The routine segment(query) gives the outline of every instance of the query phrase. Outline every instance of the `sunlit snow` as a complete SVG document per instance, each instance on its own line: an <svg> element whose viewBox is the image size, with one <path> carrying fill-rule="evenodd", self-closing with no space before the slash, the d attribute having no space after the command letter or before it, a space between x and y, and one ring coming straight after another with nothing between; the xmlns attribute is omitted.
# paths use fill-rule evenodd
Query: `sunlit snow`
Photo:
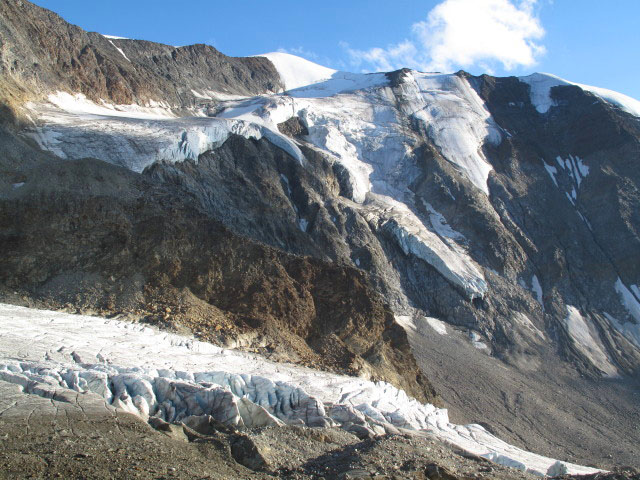
<svg viewBox="0 0 640 480"><path fill-rule="evenodd" d="M281 52L274 52L259 55L257 56L265 57L273 63L283 82L286 90L289 90L319 82L331 78L337 71L323 66L322 66L297 56Z"/></svg>
<svg viewBox="0 0 640 480"><path fill-rule="evenodd" d="M530 94L532 103L539 113L546 113L555 103L552 99L550 93L551 87L560 86L574 85L597 96L610 103L635 116L640 117L640 101L620 93L603 88L590 86L568 81L551 74L541 73L535 73L529 76L519 77L519 80L530 85L531 89Z"/></svg>
<svg viewBox="0 0 640 480"><path fill-rule="evenodd" d="M636 322L640 323L640 304L636 285L632 285L632 289L636 290L635 295L625 285L619 277L615 284L615 288L620 297L622 303L625 307L630 315Z"/></svg>

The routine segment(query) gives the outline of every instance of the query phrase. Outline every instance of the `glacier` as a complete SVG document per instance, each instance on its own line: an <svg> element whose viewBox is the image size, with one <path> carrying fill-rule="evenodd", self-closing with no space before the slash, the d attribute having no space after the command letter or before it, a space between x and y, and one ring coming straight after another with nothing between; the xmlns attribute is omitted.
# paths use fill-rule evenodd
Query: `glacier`
<svg viewBox="0 0 640 480"><path fill-rule="evenodd" d="M483 157L482 146L485 141L500 142L501 136L482 102L467 80L454 75L434 75L408 71L400 93L395 94L385 73L361 74L334 72L329 79L323 80L328 72L305 64L298 68L313 70L307 80L314 83L280 93L247 98L215 96L213 91L201 93L219 101L214 118L205 108L192 110L193 116L177 117L171 105L152 103L144 107L92 102L82 95L60 92L50 95L46 102L27 104L29 115L35 119L30 134L43 148L66 160L93 157L140 172L155 162L197 161L199 155L222 145L231 134L257 139L264 138L285 151L304 165L305 159L300 149L302 145L321 151L331 162L338 163L347 171L355 209L359 208L374 230L390 234L407 255L412 255L431 265L470 300L487 295L488 287L481 269L468 254L463 236L445 234L446 218L432 210L420 216L424 206L418 205L409 186L421 173L412 151L419 141L416 134L409 133L406 126L408 118L415 118L449 161L482 191L488 193L487 177L491 168ZM310 134L304 138L292 139L279 132L278 125L294 116L302 118ZM291 55L282 54L292 66Z"/></svg>
<svg viewBox="0 0 640 480"><path fill-rule="evenodd" d="M432 210L424 221L418 216L419 211L409 187L421 173L412 152L418 140L406 130L407 118L414 118L422 124L426 133L442 151L443 156L484 193L488 194L487 179L491 168L481 152L485 141L496 143L501 141L500 132L477 94L466 80L455 75L440 75L405 72L406 78L399 93L393 92L386 74L357 74L337 71L330 79L279 94L223 103L218 117L246 121L275 131L278 125L295 115L301 118L307 127L309 135L297 141L320 151L332 161L341 165L348 173L352 200L358 205L374 230L389 232L405 253L421 259L432 266L470 299L484 296L489 288L480 268L467 253L462 236L445 231L446 219Z"/></svg>
<svg viewBox="0 0 640 480"><path fill-rule="evenodd" d="M80 94L72 95L65 92L59 92L49 96L46 103L29 103L26 107L38 120L28 134L43 148L64 159L95 158L139 172L156 162L166 161L173 162L188 160L198 161L199 155L222 145L230 135L235 134L254 139L265 138L301 162L303 157L298 146L287 137L262 125L238 120L205 117L202 112L193 112L201 115L190 117L177 117L168 104L153 104L146 107L127 105L96 104Z"/></svg>
<svg viewBox="0 0 640 480"><path fill-rule="evenodd" d="M25 393L60 400L68 390L98 395L113 406L147 419L159 418L170 422L196 423L200 417L212 417L220 422L240 427L277 426L287 424L314 426L363 426L374 434L397 433L398 429L413 430L420 434L430 434L470 452L500 463L543 475L556 464L556 460L525 451L501 441L479 425L456 425L449 422L447 410L420 403L389 384L333 374L291 365L273 363L259 356L226 349L143 325L113 319L85 316L0 304L0 380L21 386ZM570 473L589 474L599 470L562 462Z"/></svg>

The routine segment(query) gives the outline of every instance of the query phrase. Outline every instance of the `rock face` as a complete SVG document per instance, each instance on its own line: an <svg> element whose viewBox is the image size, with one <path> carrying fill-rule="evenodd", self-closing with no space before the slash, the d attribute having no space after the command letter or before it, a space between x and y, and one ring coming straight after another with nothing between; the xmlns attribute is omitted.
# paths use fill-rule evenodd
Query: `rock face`
<svg viewBox="0 0 640 480"><path fill-rule="evenodd" d="M126 311L155 323L189 329L207 340L256 350L280 359L388 381L425 401L437 398L424 373L436 381L446 401L464 420L487 421L510 440L546 449L538 440L563 425L590 439L588 446L576 440L568 450L585 458L602 450L615 434L630 439L617 455L633 458L627 447L640 439L627 420L640 414L633 390L640 371L640 120L618 103L558 79L426 74L409 70L368 75L335 72L327 80L275 95L284 86L275 67L265 58L232 59L205 45L179 48L88 33L25 1L9 0L0 5L0 29L3 96L0 195L0 286L7 301L31 301L111 313ZM586 402L566 416L541 391L566 389ZM620 390L613 405L596 391L606 382ZM477 402L463 398L468 384L479 392ZM550 419L537 433L532 427L542 415ZM600 424L612 426L602 437Z"/></svg>
<svg viewBox="0 0 640 480"><path fill-rule="evenodd" d="M111 39L97 33L89 33L66 22L54 13L36 6L27 1L7 0L0 5L0 71L2 75L3 103L17 104L27 98L37 98L59 90L82 94L96 101L102 100L116 104L146 104L160 100L173 109L187 109L213 100L208 93L213 91L224 94L251 95L281 90L283 86L274 67L267 59L259 57L245 58L227 57L208 45L196 45L177 48L145 41L122 39Z"/></svg>

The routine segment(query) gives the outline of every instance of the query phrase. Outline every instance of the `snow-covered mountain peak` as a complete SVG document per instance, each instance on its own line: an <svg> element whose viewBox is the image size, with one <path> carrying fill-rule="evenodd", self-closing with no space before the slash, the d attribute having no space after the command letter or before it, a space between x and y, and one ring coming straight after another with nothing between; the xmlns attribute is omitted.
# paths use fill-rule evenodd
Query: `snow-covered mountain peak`
<svg viewBox="0 0 640 480"><path fill-rule="evenodd" d="M550 95L551 88L558 86L567 86L572 85L577 86L585 91L589 92L618 107L629 114L640 117L640 101L618 92L603 88L591 86L569 81L555 75L547 73L534 73L527 76L519 77L519 80L531 86L531 102L540 113L546 113L554 103Z"/></svg>
<svg viewBox="0 0 640 480"><path fill-rule="evenodd" d="M325 67L295 55L281 52L272 52L255 56L267 57L274 65L285 85L285 89L289 90L320 82L331 78L337 71L331 68Z"/></svg>

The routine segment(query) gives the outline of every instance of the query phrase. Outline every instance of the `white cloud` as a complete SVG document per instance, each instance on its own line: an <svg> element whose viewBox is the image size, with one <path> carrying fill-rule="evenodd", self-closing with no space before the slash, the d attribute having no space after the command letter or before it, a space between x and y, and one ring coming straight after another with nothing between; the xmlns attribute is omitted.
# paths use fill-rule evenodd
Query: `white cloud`
<svg viewBox="0 0 640 480"><path fill-rule="evenodd" d="M357 50L346 47L353 64L364 69L387 71L405 67L426 71L449 71L477 66L490 71L500 65L506 70L511 70L519 66L532 66L545 51L544 46L537 42L546 34L534 11L536 0L521 0L517 5L511 0L444 0L428 13L427 19L413 24L410 38L386 48L372 48L368 50Z"/></svg>

